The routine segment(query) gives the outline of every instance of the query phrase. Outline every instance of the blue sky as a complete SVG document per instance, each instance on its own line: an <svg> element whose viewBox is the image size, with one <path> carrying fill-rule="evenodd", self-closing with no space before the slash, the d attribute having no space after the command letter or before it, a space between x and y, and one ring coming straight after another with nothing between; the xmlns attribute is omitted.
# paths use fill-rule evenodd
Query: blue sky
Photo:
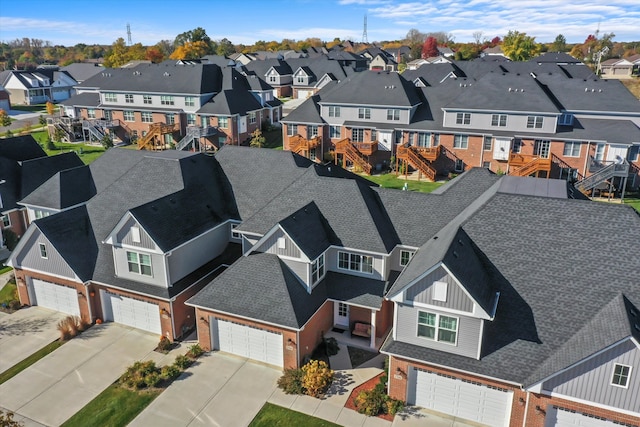
<svg viewBox="0 0 640 427"><path fill-rule="evenodd" d="M47 40L53 44L74 45L78 43L93 44L111 44L119 37L126 38L126 24L130 23L133 42L151 45L163 39L173 40L177 34L202 26L213 40L226 38L235 43L253 44L257 40L303 39L314 36L330 42L334 37L362 41L364 16L367 15L369 41L402 39L412 27L424 32L443 31L452 34L456 42L473 41L473 32L482 32L484 37L504 36L509 30L517 30L535 37L538 42L550 42L561 32L569 42L581 42L600 26L600 33L614 32L616 41L640 41L640 0L617 0L595 1L573 0L442 0L420 1L386 0L207 0L174 1L160 0L121 1L69 0L43 3L0 0L0 40L5 41L26 37Z"/></svg>

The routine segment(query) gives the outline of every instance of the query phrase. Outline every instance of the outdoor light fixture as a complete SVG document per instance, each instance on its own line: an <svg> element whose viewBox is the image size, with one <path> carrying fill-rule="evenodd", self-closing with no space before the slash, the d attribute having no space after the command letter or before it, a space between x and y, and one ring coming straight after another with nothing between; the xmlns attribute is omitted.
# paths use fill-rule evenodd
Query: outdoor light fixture
<svg viewBox="0 0 640 427"><path fill-rule="evenodd" d="M544 415L545 413L545 411L538 405L536 405L535 409L535 413L538 415Z"/></svg>

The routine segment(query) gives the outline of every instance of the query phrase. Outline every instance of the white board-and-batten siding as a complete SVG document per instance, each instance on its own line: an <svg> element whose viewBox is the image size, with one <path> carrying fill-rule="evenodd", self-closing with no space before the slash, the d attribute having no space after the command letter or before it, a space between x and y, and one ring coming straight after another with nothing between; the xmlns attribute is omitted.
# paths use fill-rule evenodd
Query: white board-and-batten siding
<svg viewBox="0 0 640 427"><path fill-rule="evenodd" d="M151 237L147 234L143 228L138 226L137 222L133 218L129 218L124 225L118 232L116 236L117 241L125 245L147 249L151 250L155 250L156 246ZM134 241L133 237L132 228L137 227L139 231L140 241L138 242Z"/></svg>
<svg viewBox="0 0 640 427"><path fill-rule="evenodd" d="M299 259L302 257L302 253L300 249L281 229L277 229L274 233L265 239L259 246L255 248L256 251L274 254L287 257ZM285 243L284 248L278 247L278 239L283 238Z"/></svg>
<svg viewBox="0 0 640 427"><path fill-rule="evenodd" d="M550 392L573 397L629 411L640 412L640 349L629 339L545 381L542 386L543 390ZM611 385L615 364L631 366L630 375L627 388Z"/></svg>

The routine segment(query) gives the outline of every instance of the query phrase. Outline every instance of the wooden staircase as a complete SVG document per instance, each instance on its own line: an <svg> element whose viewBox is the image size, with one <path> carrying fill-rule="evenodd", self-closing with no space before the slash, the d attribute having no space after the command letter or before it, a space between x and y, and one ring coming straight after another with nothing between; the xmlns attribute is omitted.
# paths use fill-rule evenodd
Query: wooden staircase
<svg viewBox="0 0 640 427"><path fill-rule="evenodd" d="M552 163L552 158L544 158L533 155L526 155L517 153L513 153L510 155L509 166L509 174L511 175L524 177L533 175L534 173L537 177L540 172L546 172L547 177L549 177Z"/></svg>
<svg viewBox="0 0 640 427"><path fill-rule="evenodd" d="M345 158L347 160L351 162L356 166L362 169L365 173L370 174L373 166L369 163L367 155L363 154L357 147L353 145L348 137L334 144L335 146L335 154L342 154ZM365 145L368 147L375 144L377 148L377 143L362 143L363 149ZM373 153L373 147L371 147L369 152Z"/></svg>
<svg viewBox="0 0 640 427"><path fill-rule="evenodd" d="M177 131L177 124L167 124L159 122L151 124L147 133L137 141L138 149L143 150L163 150L166 148L162 136L166 134L172 133Z"/></svg>
<svg viewBox="0 0 640 427"><path fill-rule="evenodd" d="M412 146L402 146L397 148L397 159L402 160L418 171L431 181L435 181L436 175L436 171L431 162L436 160L440 154L441 150L440 146L431 148L418 147Z"/></svg>

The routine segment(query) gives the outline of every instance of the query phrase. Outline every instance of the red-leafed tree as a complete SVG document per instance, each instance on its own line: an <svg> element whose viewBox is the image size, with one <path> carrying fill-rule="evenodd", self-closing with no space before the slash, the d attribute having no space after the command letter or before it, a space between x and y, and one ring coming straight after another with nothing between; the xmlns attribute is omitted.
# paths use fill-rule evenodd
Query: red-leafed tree
<svg viewBox="0 0 640 427"><path fill-rule="evenodd" d="M437 41L438 40L434 37L429 36L425 41L423 45L422 52L422 58L426 58L438 56Z"/></svg>

